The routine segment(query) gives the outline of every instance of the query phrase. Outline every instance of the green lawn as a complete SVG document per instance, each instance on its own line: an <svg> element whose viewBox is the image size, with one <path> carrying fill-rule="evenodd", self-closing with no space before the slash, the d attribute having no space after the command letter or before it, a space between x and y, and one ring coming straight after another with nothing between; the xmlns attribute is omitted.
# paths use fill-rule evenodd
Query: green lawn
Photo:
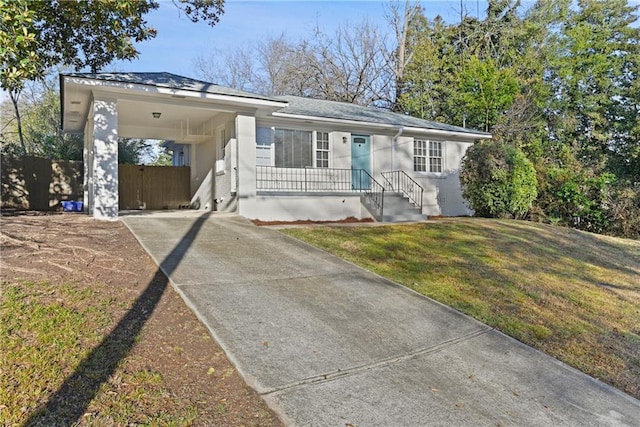
<svg viewBox="0 0 640 427"><path fill-rule="evenodd" d="M426 223L375 227L318 227L285 229L285 233L305 241L459 310L626 392L640 399L640 242L597 235L564 228L521 221L470 219L453 219Z"/></svg>

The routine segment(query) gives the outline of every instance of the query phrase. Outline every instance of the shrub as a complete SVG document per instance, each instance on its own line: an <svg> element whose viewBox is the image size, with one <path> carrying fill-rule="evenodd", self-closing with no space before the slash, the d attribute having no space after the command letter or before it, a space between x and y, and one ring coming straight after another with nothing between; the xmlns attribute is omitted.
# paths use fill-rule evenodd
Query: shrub
<svg viewBox="0 0 640 427"><path fill-rule="evenodd" d="M640 185L634 185L631 183L621 183L616 185L612 192L610 205L607 214L608 219L610 223L610 233L618 236L636 239L640 239Z"/></svg>
<svg viewBox="0 0 640 427"><path fill-rule="evenodd" d="M611 208L612 186L616 179L614 175L607 173L595 176L591 171L580 168L554 165L546 168L542 171L539 197L536 202L537 219L556 224L564 225L588 231L599 233L607 233L610 228L610 218L607 212Z"/></svg>
<svg viewBox="0 0 640 427"><path fill-rule="evenodd" d="M522 151L499 141L482 141L469 148L463 159L460 176L463 195L469 206L478 216L491 217L505 217L522 218L527 214L537 196L537 182L535 168Z"/></svg>

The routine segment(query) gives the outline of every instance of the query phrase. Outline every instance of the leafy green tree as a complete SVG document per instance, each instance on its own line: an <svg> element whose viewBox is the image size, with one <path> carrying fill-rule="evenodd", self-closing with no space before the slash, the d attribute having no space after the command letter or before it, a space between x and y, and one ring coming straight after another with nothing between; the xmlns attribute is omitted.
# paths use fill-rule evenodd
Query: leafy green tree
<svg viewBox="0 0 640 427"><path fill-rule="evenodd" d="M463 158L460 175L460 180L463 192L463 196L478 216L491 217L505 217L522 218L527 214L537 196L537 182L535 168L522 151L515 147L507 145L499 141L482 141L469 148Z"/></svg>
<svg viewBox="0 0 640 427"><path fill-rule="evenodd" d="M575 8L570 11L555 40L558 54L550 65L548 79L552 83L554 96L550 108L553 137L574 146L583 164L597 172L612 171L617 168L617 173L636 176L640 174L638 156L640 152L638 116L639 112L638 86L640 59L640 28L633 25L637 18L638 5L632 6L623 0L580 0Z"/></svg>
<svg viewBox="0 0 640 427"><path fill-rule="evenodd" d="M68 134L61 131L60 114L60 98L56 82L58 76L52 76L37 82L28 83L22 91L19 106L21 113L21 125L23 129L22 141L19 140L17 126L18 122L15 117L15 109L9 106L10 100L2 104L3 114L0 121L2 128L2 136L0 142L3 154L20 155L27 153L46 158L55 159L82 160L83 151L83 140L81 135Z"/></svg>
<svg viewBox="0 0 640 427"><path fill-rule="evenodd" d="M468 114L469 120L468 124L472 127L482 129L488 132L496 122L498 117L510 108L519 90L518 83L514 72L509 68L499 69L493 59L482 60L475 56L470 58L461 74L459 96L465 112Z"/></svg>
<svg viewBox="0 0 640 427"><path fill-rule="evenodd" d="M26 81L42 79L50 68L59 65L70 66L77 70L88 68L95 73L115 60L130 60L139 56L134 44L155 37L156 31L145 19L145 15L159 7L158 2L151 0L128 1L116 0L84 0L62 1L34 0L0 0L0 74L0 87L8 92L14 105L23 153L28 151L22 135L21 119L19 111L19 97ZM174 4L179 8L193 21L205 20L211 25L215 25L223 11L224 0L174 0Z"/></svg>
<svg viewBox="0 0 640 427"><path fill-rule="evenodd" d="M405 65L402 82L402 87L398 87L397 105L395 109L424 119L441 121L458 124L463 124L454 118L451 101L455 95L457 65L455 59L455 48L452 41L455 36L453 27L445 23L439 16L432 21L428 20L423 14L417 14L411 22L407 37L411 46L411 60Z"/></svg>
<svg viewBox="0 0 640 427"><path fill-rule="evenodd" d="M453 25L445 24L439 17L430 22L422 15L417 15L408 37L412 45L412 60L406 67L405 77L399 98L402 110L426 119L439 120L459 125L468 126L490 131L498 124L502 124L504 131L499 134L504 140L515 139L504 127L515 121L519 123L523 118L536 117L535 111L540 104L538 97L542 90L542 74L538 50L533 47L540 42L537 36L539 28L519 16L519 1L493 0L489 2L486 18L482 20L462 15L460 23ZM517 99L518 105L510 111ZM529 134L522 131L519 136Z"/></svg>

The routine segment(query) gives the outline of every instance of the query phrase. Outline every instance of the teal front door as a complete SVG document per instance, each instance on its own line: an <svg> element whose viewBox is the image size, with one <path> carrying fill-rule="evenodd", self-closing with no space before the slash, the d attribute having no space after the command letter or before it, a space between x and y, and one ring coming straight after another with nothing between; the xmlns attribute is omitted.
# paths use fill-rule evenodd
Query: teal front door
<svg viewBox="0 0 640 427"><path fill-rule="evenodd" d="M370 136L356 135L352 135L351 142L351 156L352 160L351 164L352 174L352 187L356 190L368 190L371 186L369 175L371 175L371 149ZM366 171L368 173L363 173L362 171Z"/></svg>

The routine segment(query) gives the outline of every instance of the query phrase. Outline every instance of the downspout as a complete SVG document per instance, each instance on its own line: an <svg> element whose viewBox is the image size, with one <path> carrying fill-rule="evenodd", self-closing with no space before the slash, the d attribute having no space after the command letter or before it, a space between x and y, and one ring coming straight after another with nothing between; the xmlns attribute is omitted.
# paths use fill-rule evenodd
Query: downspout
<svg viewBox="0 0 640 427"><path fill-rule="evenodd" d="M391 167L392 171L396 171L396 163L395 154L397 146L397 141L398 137L402 135L404 129L403 126L400 126L396 135L392 137L394 138L392 139L391 160Z"/></svg>

